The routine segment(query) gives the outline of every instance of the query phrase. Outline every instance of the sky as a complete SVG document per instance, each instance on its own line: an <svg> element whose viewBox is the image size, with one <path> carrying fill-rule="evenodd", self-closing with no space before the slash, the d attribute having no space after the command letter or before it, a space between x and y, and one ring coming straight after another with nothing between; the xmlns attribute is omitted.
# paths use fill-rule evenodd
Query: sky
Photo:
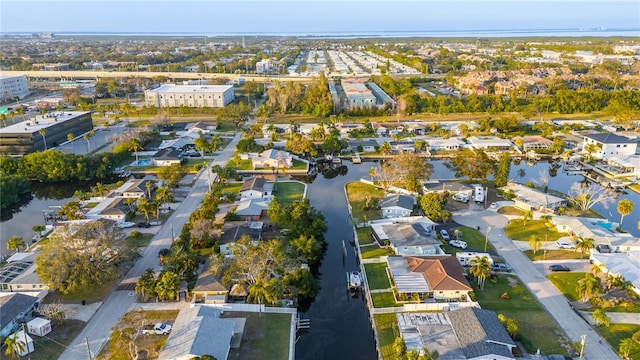
<svg viewBox="0 0 640 360"><path fill-rule="evenodd" d="M365 1L299 0L295 1L245 0L228 1L216 0L184 1L170 0L78 0L64 1L0 0L0 32L77 32L204 33L208 34L259 33L277 34L282 33L304 34L355 33L405 31L433 31L562 29L615 28L640 29L640 0L589 1L571 0L508 0L486 1L481 0Z"/></svg>

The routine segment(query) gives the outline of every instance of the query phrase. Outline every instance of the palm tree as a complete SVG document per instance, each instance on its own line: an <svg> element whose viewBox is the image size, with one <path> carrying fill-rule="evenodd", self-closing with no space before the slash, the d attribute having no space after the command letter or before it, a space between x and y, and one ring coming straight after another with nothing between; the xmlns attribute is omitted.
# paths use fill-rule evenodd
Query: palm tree
<svg viewBox="0 0 640 360"><path fill-rule="evenodd" d="M600 282L601 282L600 278L588 272L583 279L578 280L576 289L584 304L592 297L600 293L601 291Z"/></svg>
<svg viewBox="0 0 640 360"><path fill-rule="evenodd" d="M44 144L44 148L45 152L47 150L46 135L46 129L43 128L38 130L38 133L42 136Z"/></svg>
<svg viewBox="0 0 640 360"><path fill-rule="evenodd" d="M532 210L527 210L529 211L522 211L521 213L523 225L523 227L526 227L527 220L529 220L533 219L534 214Z"/></svg>
<svg viewBox="0 0 640 360"><path fill-rule="evenodd" d="M487 256L475 256L470 262L471 267L469 271L472 275L478 279L478 288L482 290L484 285L484 281L489 274L491 270L491 264Z"/></svg>
<svg viewBox="0 0 640 360"><path fill-rule="evenodd" d="M531 235L529 242L529 245L535 255L540 248L542 242L541 241L539 237L534 234L535 235Z"/></svg>
<svg viewBox="0 0 640 360"><path fill-rule="evenodd" d="M75 137L73 133L68 133L67 136L68 141L71 142L72 146L72 151L73 153L74 145L74 141Z"/></svg>
<svg viewBox="0 0 640 360"><path fill-rule="evenodd" d="M628 199L623 199L618 202L617 206L617 210L621 215L620 226L622 226L623 220L625 216L630 214L633 210L634 208L634 204Z"/></svg>
<svg viewBox="0 0 640 360"><path fill-rule="evenodd" d="M138 160L139 162L138 155L138 151L143 149L138 139L134 137L135 138L131 138L128 143L128 148L130 151L134 151L136 159L136 165L138 165Z"/></svg>
<svg viewBox="0 0 640 360"><path fill-rule="evenodd" d="M104 197L109 191L109 190L108 186L103 184L100 182L98 182L92 189L95 194L99 197Z"/></svg>
<svg viewBox="0 0 640 360"><path fill-rule="evenodd" d="M582 259L585 253L587 253L596 246L594 244L594 239L590 238L579 238L577 243L576 246L576 251L580 250L581 254L580 259Z"/></svg>
<svg viewBox="0 0 640 360"><path fill-rule="evenodd" d="M90 152L91 151L89 139L90 139L89 133L85 133L84 135L83 133L83 138L87 143L87 152Z"/></svg>
<svg viewBox="0 0 640 360"><path fill-rule="evenodd" d="M6 242L7 249L15 249L16 252L19 252L21 247L25 247L26 245L22 237L15 235L14 235Z"/></svg>
<svg viewBox="0 0 640 360"><path fill-rule="evenodd" d="M592 314L593 317L598 326L600 326L609 327L610 323L610 319L606 313L603 309L596 309Z"/></svg>
<svg viewBox="0 0 640 360"><path fill-rule="evenodd" d="M18 338L18 332L14 332L11 336L9 336L4 340L4 344L6 348L5 351L5 355L13 357L20 354L24 351L26 345L23 339Z"/></svg>
<svg viewBox="0 0 640 360"><path fill-rule="evenodd" d="M212 139L209 145L209 149L212 153L215 152L219 149L221 141L220 136L219 134L215 134L212 138Z"/></svg>
<svg viewBox="0 0 640 360"><path fill-rule="evenodd" d="M153 183L151 181L147 181L145 184L145 189L146 187L148 199L151 199L151 191L153 187Z"/></svg>
<svg viewBox="0 0 640 360"><path fill-rule="evenodd" d="M46 229L46 226L42 224L37 224L32 227L32 231L36 234L39 238Z"/></svg>
<svg viewBox="0 0 640 360"><path fill-rule="evenodd" d="M3 128L4 127L6 126L7 115L3 113L0 113L0 124L1 124Z"/></svg>
<svg viewBox="0 0 640 360"><path fill-rule="evenodd" d="M389 143L388 142L384 142L379 148L379 153L383 155L389 154L391 151L391 147Z"/></svg>
<svg viewBox="0 0 640 360"><path fill-rule="evenodd" d="M629 355L638 348L638 344L631 338L625 338L620 341L619 346L619 351L625 360L630 359Z"/></svg>
<svg viewBox="0 0 640 360"><path fill-rule="evenodd" d="M247 300L254 303L263 304L267 302L268 295L268 291L265 285L262 280L258 280L256 283L249 287L249 293L247 297Z"/></svg>
<svg viewBox="0 0 640 360"><path fill-rule="evenodd" d="M591 268L591 273L596 276L602 272L602 268L597 264L593 264Z"/></svg>

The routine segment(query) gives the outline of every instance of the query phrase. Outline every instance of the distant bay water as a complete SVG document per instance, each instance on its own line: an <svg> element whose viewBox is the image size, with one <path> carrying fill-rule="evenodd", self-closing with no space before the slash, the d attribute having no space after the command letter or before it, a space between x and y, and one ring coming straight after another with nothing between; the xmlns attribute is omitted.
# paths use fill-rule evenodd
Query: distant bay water
<svg viewBox="0 0 640 360"><path fill-rule="evenodd" d="M344 32L301 33L293 32L222 32L218 33L212 32L101 32L55 32L55 35L64 36L118 36L181 37L227 37L250 36L271 36L292 37L304 39L344 39L367 38L494 38L527 37L640 37L640 28L622 28L618 29L600 28L591 28L587 29L506 29L484 30L464 30L402 31L372 31L360 32L356 31ZM3 32L2 35L9 36L31 35L31 33L17 32Z"/></svg>

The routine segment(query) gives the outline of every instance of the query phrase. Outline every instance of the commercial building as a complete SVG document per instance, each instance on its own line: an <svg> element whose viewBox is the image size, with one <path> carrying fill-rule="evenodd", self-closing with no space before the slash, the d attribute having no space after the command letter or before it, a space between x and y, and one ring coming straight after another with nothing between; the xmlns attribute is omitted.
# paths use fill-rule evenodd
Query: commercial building
<svg viewBox="0 0 640 360"><path fill-rule="evenodd" d="M178 107L182 105L189 107L224 107L235 99L234 94L233 86L229 85L182 85L164 84L158 88L145 91L145 99L147 104L159 107Z"/></svg>
<svg viewBox="0 0 640 360"><path fill-rule="evenodd" d="M25 121L5 127L0 130L0 154L11 155L23 155L31 152L40 151L58 146L60 144L67 141L67 137L69 133L79 136L93 129L91 114L90 112L75 111L65 111L63 112L54 112L36 116Z"/></svg>
<svg viewBox="0 0 640 360"><path fill-rule="evenodd" d="M343 80L341 84L344 91L346 95L349 108L371 108L376 106L376 97L363 81L351 79L352 80Z"/></svg>
<svg viewBox="0 0 640 360"><path fill-rule="evenodd" d="M0 98L3 100L10 100L16 97L22 99L29 94L27 79L25 75L19 75L15 76L0 76Z"/></svg>

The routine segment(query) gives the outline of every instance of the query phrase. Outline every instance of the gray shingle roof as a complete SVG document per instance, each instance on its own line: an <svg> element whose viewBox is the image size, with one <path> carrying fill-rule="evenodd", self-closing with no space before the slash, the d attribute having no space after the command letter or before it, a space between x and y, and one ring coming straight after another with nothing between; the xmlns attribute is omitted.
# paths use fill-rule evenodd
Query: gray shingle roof
<svg viewBox="0 0 640 360"><path fill-rule="evenodd" d="M474 358L491 354L503 356L509 358L515 358L509 346L515 347L515 344L498 319L495 312L473 307L447 312L446 314L457 338L467 358Z"/></svg>
<svg viewBox="0 0 640 360"><path fill-rule="evenodd" d="M614 133L597 133L593 134L588 134L584 136L601 143L606 144L632 143L638 142L637 141L623 136L618 135Z"/></svg>
<svg viewBox="0 0 640 360"><path fill-rule="evenodd" d="M26 311L29 307L35 303L38 299L37 297L16 293L14 294L0 297L0 329L2 329L10 323L21 313Z"/></svg>
<svg viewBox="0 0 640 360"><path fill-rule="evenodd" d="M397 194L393 194L395 195L390 195L384 198L380 203L381 208L397 206L408 210L412 210L414 202L412 196Z"/></svg>

